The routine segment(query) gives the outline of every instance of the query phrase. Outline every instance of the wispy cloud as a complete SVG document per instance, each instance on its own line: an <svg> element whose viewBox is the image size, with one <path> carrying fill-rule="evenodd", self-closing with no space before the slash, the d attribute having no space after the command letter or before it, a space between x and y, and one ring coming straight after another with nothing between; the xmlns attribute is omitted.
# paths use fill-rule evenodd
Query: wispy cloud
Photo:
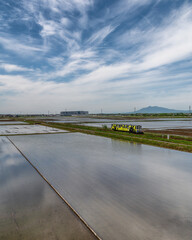
<svg viewBox="0 0 192 240"><path fill-rule="evenodd" d="M114 31L115 27L108 25L110 26L106 26L93 34L88 40L87 42L90 44L94 44L99 45L110 33Z"/></svg>
<svg viewBox="0 0 192 240"><path fill-rule="evenodd" d="M183 8L178 11L174 12L164 23L161 27L152 33L149 38L150 41L145 50L142 51L141 54L145 54L145 57L143 59L143 68L158 67L162 65L168 64L182 60L192 56L192 46L191 42L192 38L192 8L187 5Z"/></svg>
<svg viewBox="0 0 192 240"><path fill-rule="evenodd" d="M14 52L20 55L26 54L29 55L33 54L35 52L41 52L46 50L32 44L27 44L26 41L23 41L23 43L19 42L19 40L15 39L11 36L7 36L9 35L2 37L0 37L0 45L2 45L4 49Z"/></svg>
<svg viewBox="0 0 192 240"><path fill-rule="evenodd" d="M12 92L18 101L18 105L22 103L22 97L26 102L33 95L42 100L41 109L46 108L47 101L53 106L60 106L58 102L64 102L69 106L86 106L93 110L97 109L97 105L102 104L109 111L113 110L111 106L121 105L121 111L132 110L132 104L139 106L155 101L158 106L158 101L164 103L166 98L171 102L184 103L185 96L189 96L187 102L192 101L188 90L191 86L190 80L192 76L191 68L192 50L192 6L190 2L178 0L176 4L161 0L125 0L100 2L91 0L34 0L30 1L22 0L21 2L8 7L7 13L1 14L0 23L6 22L5 26L0 28L0 45L2 52L0 56L0 68L5 75L0 75L0 85L1 93ZM129 108L125 102L130 102ZM166 86L167 92L162 88ZM179 96L178 102L175 96ZM14 72L18 74L13 77ZM169 96L166 95L169 90ZM30 96L26 93L30 92Z"/></svg>
<svg viewBox="0 0 192 240"><path fill-rule="evenodd" d="M0 68L5 70L7 72L19 72L32 71L32 69L26 68L21 66L10 64L4 63L0 63Z"/></svg>
<svg viewBox="0 0 192 240"><path fill-rule="evenodd" d="M177 62L192 56L192 46L191 42L192 36L192 7L187 4L177 10L173 10L169 17L164 20L159 26L149 26L145 27L146 23L145 18L140 24L140 26L130 30L117 37L116 41L123 48L128 48L130 45L134 47L134 51L131 51L131 56L130 54L129 59L134 63L136 71L147 70L152 68L159 67Z"/></svg>

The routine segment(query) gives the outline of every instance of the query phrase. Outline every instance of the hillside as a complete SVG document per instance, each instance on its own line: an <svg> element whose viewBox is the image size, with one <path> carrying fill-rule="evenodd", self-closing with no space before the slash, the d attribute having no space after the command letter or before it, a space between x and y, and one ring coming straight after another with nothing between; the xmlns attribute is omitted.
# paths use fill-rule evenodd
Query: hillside
<svg viewBox="0 0 192 240"><path fill-rule="evenodd" d="M184 110L178 110L170 109L162 107L156 106L149 106L145 108L143 108L133 113L181 113L181 112L185 113L188 111Z"/></svg>

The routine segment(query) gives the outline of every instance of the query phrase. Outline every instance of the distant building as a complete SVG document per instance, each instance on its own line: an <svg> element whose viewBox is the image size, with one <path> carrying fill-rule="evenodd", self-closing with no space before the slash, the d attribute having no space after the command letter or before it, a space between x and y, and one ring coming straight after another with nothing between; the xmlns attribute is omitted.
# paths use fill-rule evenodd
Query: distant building
<svg viewBox="0 0 192 240"><path fill-rule="evenodd" d="M66 116L79 115L87 115L90 113L87 111L64 111L60 112L61 117L62 116Z"/></svg>

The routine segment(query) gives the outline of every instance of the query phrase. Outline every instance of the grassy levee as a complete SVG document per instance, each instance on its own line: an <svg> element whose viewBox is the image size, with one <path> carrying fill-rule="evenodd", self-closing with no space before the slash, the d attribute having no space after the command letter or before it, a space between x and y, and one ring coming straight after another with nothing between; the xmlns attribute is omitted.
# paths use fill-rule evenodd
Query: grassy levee
<svg viewBox="0 0 192 240"><path fill-rule="evenodd" d="M106 137L119 140L128 141L150 145L160 147L172 149L182 151L188 152L192 152L192 138L188 137L182 137L173 135L169 135L169 139L167 139L167 135L166 134L162 134L150 133L145 132L145 134L138 134L138 135L125 132L112 131L111 129L102 128L94 127L64 123L48 123L37 121L39 122L31 121L30 120L30 124L37 124L37 123L42 125L56 128L73 132L79 132L94 135Z"/></svg>

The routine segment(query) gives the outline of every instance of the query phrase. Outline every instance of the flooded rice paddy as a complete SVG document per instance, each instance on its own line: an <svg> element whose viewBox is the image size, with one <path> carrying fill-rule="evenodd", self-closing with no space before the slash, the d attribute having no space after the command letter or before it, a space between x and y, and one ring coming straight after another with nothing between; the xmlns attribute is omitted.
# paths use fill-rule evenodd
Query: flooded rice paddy
<svg viewBox="0 0 192 240"><path fill-rule="evenodd" d="M146 121L113 121L113 123L120 124L129 124L140 125L144 128L158 130L168 129L189 128L191 129L192 127L192 120L176 120L170 121L172 120L162 121L148 121L144 120ZM109 128L111 127L111 123L101 122L97 123L82 123L82 125L96 127L101 127L104 125L105 125Z"/></svg>
<svg viewBox="0 0 192 240"><path fill-rule="evenodd" d="M66 134L62 134L23 136L11 136L10 138L16 145L70 204L93 229L102 239L111 240L141 240L145 239L150 240L191 240L192 232L192 193L191 189L192 183L192 154L172 150L137 144L113 140L105 138L77 133L70 133ZM19 173L7 178L14 179L14 176L19 178ZM49 199L45 195L44 200L50 203ZM26 184L20 178L20 184ZM5 198L0 204L6 204ZM29 202L32 206L36 200ZM31 187L34 191L36 187ZM22 168L22 165L16 169ZM39 191L40 196L42 191ZM12 189L15 188L13 184Z"/></svg>
<svg viewBox="0 0 192 240"><path fill-rule="evenodd" d="M0 240L40 240L44 239L49 240L64 240L62 239L70 240L74 239L76 240L95 239L93 236L79 219L67 206L49 186L19 152L15 148L6 137L0 137Z"/></svg>
<svg viewBox="0 0 192 240"><path fill-rule="evenodd" d="M157 122L162 121L169 122L180 121L184 122L187 121L191 121L192 123L192 118L159 118L151 119L153 118L139 119L135 119L123 120L123 118L118 120L114 118L115 119L99 118L81 117L74 117L76 116L68 117L63 117L59 116L61 117L57 117L50 119L45 120L48 122L65 123L75 123L73 124L79 123L92 124L90 123L97 124L97 122L99 127L101 125L99 124L109 123L113 123L135 122ZM169 124L171 124L170 122ZM175 124L174 122L173 124Z"/></svg>
<svg viewBox="0 0 192 240"><path fill-rule="evenodd" d="M25 125L29 124L27 122L15 121L0 121L0 125L19 125L23 124Z"/></svg>
<svg viewBox="0 0 192 240"><path fill-rule="evenodd" d="M78 123L89 122L87 123L91 122L89 123L94 122L112 122L115 120L109 119L100 119L94 118L96 119L92 118L82 118L72 117L68 117L66 118L58 118L54 120L46 120L49 122L65 123ZM124 120L119 120L122 121Z"/></svg>
<svg viewBox="0 0 192 240"><path fill-rule="evenodd" d="M5 125L0 125L0 135L8 135L23 134L27 134L44 133L52 133L67 132L67 131L49 127L38 125Z"/></svg>

